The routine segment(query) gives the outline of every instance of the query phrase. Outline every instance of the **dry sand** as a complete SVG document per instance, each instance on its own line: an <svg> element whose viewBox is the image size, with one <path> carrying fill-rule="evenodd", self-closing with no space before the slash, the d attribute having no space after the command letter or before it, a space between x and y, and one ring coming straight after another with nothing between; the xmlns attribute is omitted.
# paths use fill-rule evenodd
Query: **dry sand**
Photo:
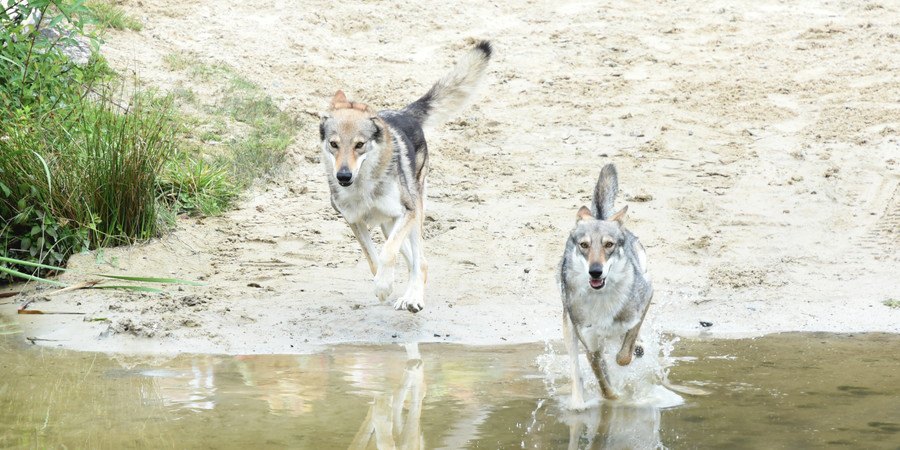
<svg viewBox="0 0 900 450"><path fill-rule="evenodd" d="M152 243L75 257L71 266L80 270L178 276L206 281L206 287L174 288L167 295L79 292L47 298L38 294L34 309L87 312L85 316L19 316L28 336L56 340L43 343L79 349L140 352L292 353L335 342L443 341L476 344L497 344L561 338L555 269L578 206L586 203L601 166L612 161L620 169L621 205L629 204L629 226L647 247L657 292L650 313L656 330L684 335L743 336L793 330L900 332L900 311L882 303L900 296L900 5L887 1L784 1L582 2L536 0L524 2L406 2L400 10L390 2L250 1L128 1L123 6L144 22L143 32L111 32L104 50L114 67L137 72L147 83L169 89L180 79L162 64L166 54L185 51L208 63L224 62L260 86L304 124L282 172L247 195L238 208L221 217L180 220L177 231ZM432 132L426 250L431 269L424 312L397 312L375 299L370 275L347 225L331 208L318 152L315 112L323 109L336 88L380 108L398 108L420 96L477 37L493 39L497 52L483 96L455 120Z"/></svg>

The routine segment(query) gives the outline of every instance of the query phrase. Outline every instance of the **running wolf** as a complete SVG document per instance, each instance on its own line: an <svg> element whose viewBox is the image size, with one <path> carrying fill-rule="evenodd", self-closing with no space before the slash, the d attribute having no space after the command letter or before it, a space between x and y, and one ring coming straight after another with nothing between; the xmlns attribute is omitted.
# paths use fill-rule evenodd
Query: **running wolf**
<svg viewBox="0 0 900 450"><path fill-rule="evenodd" d="M572 369L572 406L577 408L583 405L583 382L579 365L579 344L584 346L592 369L597 378L603 398L612 399L618 398L610 385L603 353L607 340L624 339L616 358L617 363L624 366L630 364L635 353L642 355L643 349L634 345L652 298L653 290L647 267L646 253L638 238L623 227L627 206L613 214L614 201L618 190L617 171L611 163L602 168L594 193L590 209L582 206L577 213L577 222L568 239L560 266L559 278L563 305L563 326Z"/></svg>
<svg viewBox="0 0 900 450"><path fill-rule="evenodd" d="M427 266L422 246L428 151L423 129L439 124L461 111L472 98L477 87L483 80L493 50L489 41L481 41L460 59L455 68L433 85L426 94L401 110L384 110L376 112L365 104L351 101L339 89L333 97L329 111L323 115L320 125L321 149L333 206L346 220L361 246L374 278L376 297L385 302L391 294L397 255L401 251L409 267L409 281L406 293L393 303L394 309L418 312L424 308L424 289L427 277ZM381 251L377 251L370 234L370 227L380 227L386 238Z"/></svg>

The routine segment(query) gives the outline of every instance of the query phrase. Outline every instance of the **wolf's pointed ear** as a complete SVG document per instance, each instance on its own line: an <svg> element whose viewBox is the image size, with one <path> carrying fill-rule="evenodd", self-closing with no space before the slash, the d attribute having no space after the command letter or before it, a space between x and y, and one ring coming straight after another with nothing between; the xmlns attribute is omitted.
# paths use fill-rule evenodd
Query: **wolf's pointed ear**
<svg viewBox="0 0 900 450"><path fill-rule="evenodd" d="M624 224L626 214L628 209L628 208L627 204L626 206L609 218L608 220L617 222L620 226Z"/></svg>
<svg viewBox="0 0 900 450"><path fill-rule="evenodd" d="M331 117L330 115L325 113L321 113L320 116L319 128L320 136L320 140L324 140L325 138L326 129L325 125L326 121L330 119Z"/></svg>
<svg viewBox="0 0 900 450"><path fill-rule="evenodd" d="M381 118L373 114L370 118L376 130L374 134L373 132L372 139L376 142L381 142L383 137L383 132L384 126Z"/></svg>
<svg viewBox="0 0 900 450"><path fill-rule="evenodd" d="M340 104L344 104L349 103L346 96L342 90L338 90L335 94L331 101L331 108L334 109Z"/></svg>
<svg viewBox="0 0 900 450"><path fill-rule="evenodd" d="M577 222L581 222L580 221L593 219L593 217L590 211L587 207L583 206L578 210L577 215Z"/></svg>

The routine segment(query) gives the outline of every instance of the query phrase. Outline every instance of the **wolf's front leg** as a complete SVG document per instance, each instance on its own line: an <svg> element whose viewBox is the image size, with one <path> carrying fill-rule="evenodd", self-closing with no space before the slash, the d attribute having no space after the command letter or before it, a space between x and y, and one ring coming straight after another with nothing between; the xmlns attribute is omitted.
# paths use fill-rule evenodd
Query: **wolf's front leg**
<svg viewBox="0 0 900 450"><path fill-rule="evenodd" d="M382 302L386 301L391 292L394 279L394 270L397 256L403 243L406 239L415 223L415 216L413 211L408 211L396 221L381 251L377 272L375 276L375 294Z"/></svg>
<svg viewBox="0 0 900 450"><path fill-rule="evenodd" d="M416 226L409 233L406 243L410 251L409 272L408 286L406 292L395 302L394 307L399 310L405 309L411 312L415 313L424 309L424 290L427 277L427 264L422 246L422 233L420 227Z"/></svg>
<svg viewBox="0 0 900 450"><path fill-rule="evenodd" d="M633 327L627 331L621 348L618 353L616 359L618 365L623 366L631 364L635 351L635 344L639 334L640 329L652 300L652 292L645 305L639 322ZM643 348L641 348L639 356L643 354Z"/></svg>
<svg viewBox="0 0 900 450"><path fill-rule="evenodd" d="M577 410L585 408L583 388L584 384L580 367L579 358L579 341L577 335L569 318L567 312L564 307L563 316L563 325L564 337L570 361L571 375L571 394L570 407Z"/></svg>
<svg viewBox="0 0 900 450"><path fill-rule="evenodd" d="M377 272L377 264L375 260L375 255L378 254L367 226L365 223L358 223L356 224L348 222L351 229L361 246L362 251L369 265L371 271L374 276Z"/></svg>

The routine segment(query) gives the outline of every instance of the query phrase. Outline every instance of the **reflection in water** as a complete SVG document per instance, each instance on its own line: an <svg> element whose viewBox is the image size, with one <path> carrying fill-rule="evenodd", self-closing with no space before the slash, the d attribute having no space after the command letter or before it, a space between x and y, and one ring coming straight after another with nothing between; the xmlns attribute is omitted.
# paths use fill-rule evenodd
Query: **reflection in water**
<svg viewBox="0 0 900 450"><path fill-rule="evenodd" d="M672 378L682 384L703 386L711 395L691 398L686 405L664 409L665 392L658 389L661 380L643 382L641 364L652 366L650 359L622 373L624 399L579 412L568 410L567 358L539 346L469 347L438 344L399 346L338 346L316 355L298 355L141 357L61 351L29 345L19 333L0 337L0 448L348 448L635 448L818 448L832 446L896 449L900 428L900 337L891 335L786 335L751 340L682 342L677 353L686 357L672 368Z"/></svg>
<svg viewBox="0 0 900 450"><path fill-rule="evenodd" d="M350 449L367 449L370 442L374 442L376 448L380 450L395 449L424 449L424 439L421 432L421 420L422 406L426 391L424 377L424 364L420 355L417 343L406 344L407 361L401 384L392 394L384 393L376 394L365 419L350 445ZM404 405L408 414L403 418Z"/></svg>
<svg viewBox="0 0 900 450"><path fill-rule="evenodd" d="M145 391L142 394L145 402L150 403L160 401L166 406L175 406L191 410L211 410L216 406L215 399L216 388L214 364L210 357L195 357L190 359L190 369L178 371L166 370L150 370L140 371L141 375L154 378L157 389L153 392Z"/></svg>
<svg viewBox="0 0 900 450"><path fill-rule="evenodd" d="M312 412L315 404L325 397L329 380L329 373L332 368L331 360L323 355L294 356L290 355L248 355L234 357L234 363L248 394L265 401L271 413L298 416Z"/></svg>
<svg viewBox="0 0 900 450"><path fill-rule="evenodd" d="M647 406L629 406L604 403L599 406L586 411L570 413L560 418L569 425L569 449L653 449L662 447L659 431L661 414L659 408Z"/></svg>

